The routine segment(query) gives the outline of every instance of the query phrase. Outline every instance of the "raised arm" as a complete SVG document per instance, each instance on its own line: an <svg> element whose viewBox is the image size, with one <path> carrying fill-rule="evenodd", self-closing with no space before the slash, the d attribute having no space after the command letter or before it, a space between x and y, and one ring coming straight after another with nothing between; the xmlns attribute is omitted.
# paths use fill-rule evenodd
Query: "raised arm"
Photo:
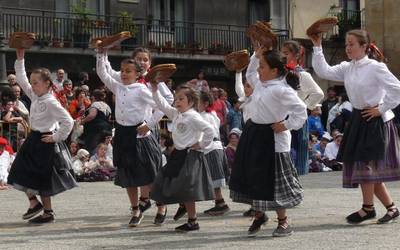
<svg viewBox="0 0 400 250"><path fill-rule="evenodd" d="M104 59L107 73L115 80L118 82L122 81L121 80L121 75L119 71L115 71L112 67L108 59L108 55L107 52L103 52L105 53Z"/></svg>
<svg viewBox="0 0 400 250"><path fill-rule="evenodd" d="M168 87L164 82L160 82L159 84L158 82L158 89L160 92L160 93L166 100L171 106L174 101L174 97L172 93Z"/></svg>
<svg viewBox="0 0 400 250"><path fill-rule="evenodd" d="M321 46L313 48L312 65L314 69L318 76L324 79L335 81L339 81L343 82L344 80L344 74L345 68L348 63L349 62L343 62L340 64L334 66L330 66L326 61L324 56L323 51Z"/></svg>
<svg viewBox="0 0 400 250"><path fill-rule="evenodd" d="M106 85L108 89L115 94L118 84L119 84L118 81L113 78L107 71L105 59L105 54L101 53L97 53L96 58L97 59L96 64L96 71L101 81Z"/></svg>
<svg viewBox="0 0 400 250"><path fill-rule="evenodd" d="M16 74L16 80L18 84L29 98L32 100L34 94L33 91L26 74L24 62L24 49L18 49L17 52L17 59L15 62L14 66Z"/></svg>
<svg viewBox="0 0 400 250"><path fill-rule="evenodd" d="M250 60L250 62L247 68L246 74L246 78L250 85L254 88L256 83L260 81L259 78L259 76L257 70L259 66L259 60L254 53L251 57Z"/></svg>
<svg viewBox="0 0 400 250"><path fill-rule="evenodd" d="M311 75L307 72L300 72L300 82L301 90L305 92L307 96L305 100L304 101L307 106L308 109L311 110L315 109L316 105L324 98L324 93L322 90L314 80Z"/></svg>
<svg viewBox="0 0 400 250"><path fill-rule="evenodd" d="M161 110L164 114L168 116L168 118L172 120L177 114L178 116L178 111L168 103L164 97L160 94L159 90L156 90L155 92L154 88L152 92L153 99L157 106L159 110Z"/></svg>
<svg viewBox="0 0 400 250"><path fill-rule="evenodd" d="M146 121L148 128L154 128L162 118L164 115L164 114L158 107L158 106L153 98L153 97L149 89L148 88L143 86L143 88L141 88L141 92L142 90L140 97L141 97L143 102L148 104L149 105L153 108L151 117L147 117L146 120Z"/></svg>
<svg viewBox="0 0 400 250"><path fill-rule="evenodd" d="M245 99L245 95L244 88L242 80L242 72L236 72L235 77L235 91L239 98L239 101L243 102Z"/></svg>

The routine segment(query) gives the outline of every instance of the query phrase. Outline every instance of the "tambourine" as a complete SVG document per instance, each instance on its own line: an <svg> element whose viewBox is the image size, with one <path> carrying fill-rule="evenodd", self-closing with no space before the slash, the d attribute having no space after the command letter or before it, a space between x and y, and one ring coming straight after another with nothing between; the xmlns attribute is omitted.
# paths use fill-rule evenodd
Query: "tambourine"
<svg viewBox="0 0 400 250"><path fill-rule="evenodd" d="M271 30L271 24L268 22L264 22L258 21L254 24L250 25L247 29L246 34L252 41L257 42L258 42L260 46L263 46L269 49L269 48L273 48L277 46L277 37L275 33Z"/></svg>
<svg viewBox="0 0 400 250"><path fill-rule="evenodd" d="M147 82L164 82L168 79L175 73L177 69L175 64L161 64L151 68L147 74L146 73L145 80Z"/></svg>
<svg viewBox="0 0 400 250"><path fill-rule="evenodd" d="M131 33L128 31L124 31L111 36L110 36L94 38L91 41L91 47L94 48L105 48L105 49L114 47L114 46L118 45L123 41L127 39L132 37Z"/></svg>
<svg viewBox="0 0 400 250"><path fill-rule="evenodd" d="M309 37L311 37L319 35L321 33L326 33L332 30L334 26L336 26L338 22L338 19L335 17L327 17L329 18L324 18L320 19L312 24L307 30L306 33Z"/></svg>
<svg viewBox="0 0 400 250"><path fill-rule="evenodd" d="M36 38L36 36L34 33L24 32L15 32L11 34L11 35L8 43L10 48L23 49L27 49L31 48Z"/></svg>
<svg viewBox="0 0 400 250"><path fill-rule="evenodd" d="M224 64L229 71L233 71L240 72L244 70L248 65L250 61L250 59L249 54L247 50L241 50L239 51L233 52L225 56L224 60Z"/></svg>

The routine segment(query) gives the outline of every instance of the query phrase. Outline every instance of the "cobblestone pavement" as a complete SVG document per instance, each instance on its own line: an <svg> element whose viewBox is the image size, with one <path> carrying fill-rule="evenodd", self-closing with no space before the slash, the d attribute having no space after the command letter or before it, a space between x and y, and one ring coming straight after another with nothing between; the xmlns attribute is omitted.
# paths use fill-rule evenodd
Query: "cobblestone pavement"
<svg viewBox="0 0 400 250"><path fill-rule="evenodd" d="M290 220L295 232L290 238L273 238L271 234L276 225L275 215L271 212L268 213L271 219L256 238L248 238L246 231L252 220L241 216L242 212L246 210L247 206L230 202L231 211L224 217L212 217L199 214L200 231L187 234L176 233L172 230L184 220L175 223L171 218L177 206L169 206L167 222L164 226L158 227L152 224L156 210L153 206L146 214L139 228L128 228L129 214L128 198L124 190L114 186L112 182L92 183L81 183L80 187L56 196L52 202L56 215L56 222L48 225L32 226L21 220L21 215L27 208L27 201L22 193L14 190L0 191L0 249L162 249L309 249L400 249L400 222L386 225L377 225L372 221L358 226L346 225L344 217L359 208L362 203L359 189L341 189L341 173L318 173L300 177L305 190L305 199L303 205L289 211ZM392 183L388 185L395 201L400 201L400 183ZM212 202L202 202L197 204L199 213L212 206ZM377 202L378 217L383 216L385 209ZM229 201L229 191L224 189L225 198Z"/></svg>

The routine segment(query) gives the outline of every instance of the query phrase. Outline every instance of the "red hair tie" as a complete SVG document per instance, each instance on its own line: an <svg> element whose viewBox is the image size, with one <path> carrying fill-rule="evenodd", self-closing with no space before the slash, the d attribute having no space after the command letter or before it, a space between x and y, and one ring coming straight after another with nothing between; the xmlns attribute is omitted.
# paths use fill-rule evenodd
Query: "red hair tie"
<svg viewBox="0 0 400 250"><path fill-rule="evenodd" d="M294 71L297 65L295 62L290 62L286 64L285 67L286 69L290 71Z"/></svg>

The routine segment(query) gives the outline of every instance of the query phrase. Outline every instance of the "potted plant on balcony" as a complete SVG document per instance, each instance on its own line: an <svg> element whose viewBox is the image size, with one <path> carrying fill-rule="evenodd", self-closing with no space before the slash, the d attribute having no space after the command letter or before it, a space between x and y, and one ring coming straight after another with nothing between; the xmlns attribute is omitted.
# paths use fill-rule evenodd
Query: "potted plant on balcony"
<svg viewBox="0 0 400 250"><path fill-rule="evenodd" d="M164 46L162 48L162 52L167 53L175 53L176 51L176 50L173 45L172 41L166 41Z"/></svg>
<svg viewBox="0 0 400 250"><path fill-rule="evenodd" d="M137 44L137 37L138 29L136 25L134 24L133 19L133 15L129 13L126 11L121 11L118 16L117 21L117 32L128 31L131 33L132 37L121 42L121 49L126 50L132 50Z"/></svg>
<svg viewBox="0 0 400 250"><path fill-rule="evenodd" d="M203 54L204 52L203 47L202 49L201 43L197 42L194 42L191 47L192 47L192 50L193 54Z"/></svg>
<svg viewBox="0 0 400 250"><path fill-rule="evenodd" d="M91 25L90 18L89 20L89 15L92 14L90 10L86 8L86 0L80 0L77 2L78 3L71 6L71 11L73 12L77 19L74 20L74 28L73 39L74 47L79 48L87 48L89 43L90 37L91 35L89 29Z"/></svg>
<svg viewBox="0 0 400 250"><path fill-rule="evenodd" d="M63 37L63 47L66 48L71 48L72 46L72 39L71 35L67 34Z"/></svg>
<svg viewBox="0 0 400 250"><path fill-rule="evenodd" d="M148 41L147 47L150 51L151 52L159 53L159 47L157 46L156 45L154 41L153 40L149 40L151 41Z"/></svg>

